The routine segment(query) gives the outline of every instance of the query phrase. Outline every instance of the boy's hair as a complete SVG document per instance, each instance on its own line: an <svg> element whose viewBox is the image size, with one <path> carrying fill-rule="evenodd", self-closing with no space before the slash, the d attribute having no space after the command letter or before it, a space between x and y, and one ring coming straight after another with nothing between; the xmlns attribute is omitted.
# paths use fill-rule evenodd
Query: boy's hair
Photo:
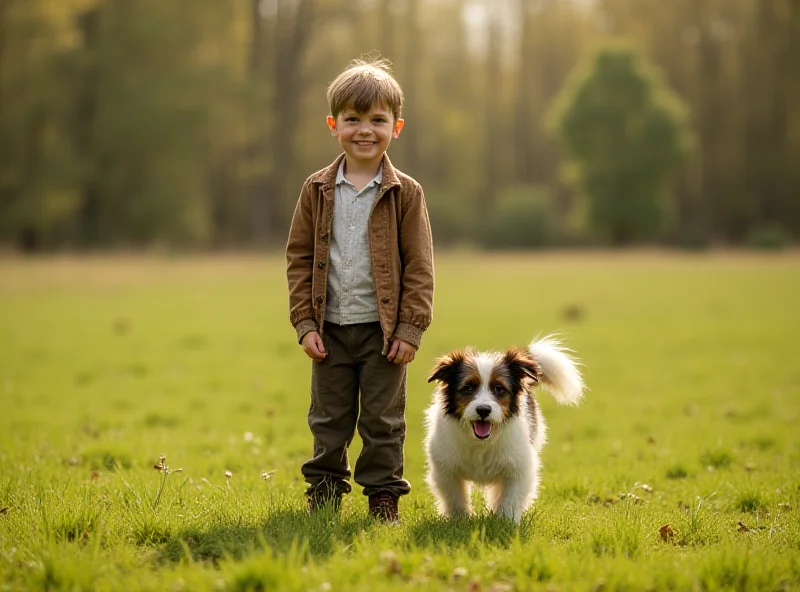
<svg viewBox="0 0 800 592"><path fill-rule="evenodd" d="M396 121L401 117L404 98L402 90L397 82L391 74L389 61L381 58L354 59L348 66L329 86L327 92L327 99L330 107L331 115L335 118L344 109L352 106L357 112L367 112L374 104L384 104L391 110Z"/></svg>

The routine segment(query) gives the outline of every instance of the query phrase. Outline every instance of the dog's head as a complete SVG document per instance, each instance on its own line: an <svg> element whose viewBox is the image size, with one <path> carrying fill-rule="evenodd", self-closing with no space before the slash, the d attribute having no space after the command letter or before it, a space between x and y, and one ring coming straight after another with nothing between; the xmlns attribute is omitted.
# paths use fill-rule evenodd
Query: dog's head
<svg viewBox="0 0 800 592"><path fill-rule="evenodd" d="M445 414L459 421L469 424L475 437L482 440L490 437L497 427L519 414L521 397L527 395L531 386L539 381L541 370L536 362L527 351L513 348L504 353L488 352L476 352L470 349L453 351L439 359L431 372L428 382L439 381L438 394Z"/></svg>

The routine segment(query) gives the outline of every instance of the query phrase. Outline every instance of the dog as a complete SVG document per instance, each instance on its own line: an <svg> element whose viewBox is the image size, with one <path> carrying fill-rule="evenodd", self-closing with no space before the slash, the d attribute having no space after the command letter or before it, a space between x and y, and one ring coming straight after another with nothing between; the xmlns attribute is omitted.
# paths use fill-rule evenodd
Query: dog
<svg viewBox="0 0 800 592"><path fill-rule="evenodd" d="M437 381L432 403L427 409L425 447L428 465L427 484L436 499L439 513L447 517L467 516L472 513L470 498L472 485L483 487L488 510L519 523L523 514L538 496L540 453L546 439L546 427L543 415L533 391L540 384L552 394L559 404L577 405L583 397L585 386L578 362L556 336L551 335L531 342L527 349L511 348L504 352L478 352L472 349L456 350L438 359L427 382Z"/></svg>

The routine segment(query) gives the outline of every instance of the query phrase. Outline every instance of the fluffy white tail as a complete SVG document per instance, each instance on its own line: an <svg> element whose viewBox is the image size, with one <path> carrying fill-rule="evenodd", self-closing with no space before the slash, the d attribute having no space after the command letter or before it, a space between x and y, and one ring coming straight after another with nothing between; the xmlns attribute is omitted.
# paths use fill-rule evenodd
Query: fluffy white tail
<svg viewBox="0 0 800 592"><path fill-rule="evenodd" d="M585 387L581 373L578 367L580 363L570 355L571 350L565 347L555 335L550 335L533 341L528 348L530 353L539 365L543 373L542 384L554 397L559 404L566 405L576 405L581 401Z"/></svg>

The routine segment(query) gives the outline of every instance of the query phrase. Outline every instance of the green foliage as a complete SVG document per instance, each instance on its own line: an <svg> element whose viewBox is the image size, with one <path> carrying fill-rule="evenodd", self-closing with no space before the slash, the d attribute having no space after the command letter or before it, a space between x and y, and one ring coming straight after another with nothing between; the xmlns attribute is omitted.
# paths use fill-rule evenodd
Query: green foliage
<svg viewBox="0 0 800 592"><path fill-rule="evenodd" d="M7 412L0 414L0 581L11 590L354 590L591 590L796 589L800 584L800 514L798 365L794 363L800 280L796 254L710 254L694 257L653 254L480 254L465 252L437 256L437 314L409 371L405 469L414 490L401 500L401 523L392 527L370 520L359 486L344 500L342 514L307 515L299 469L312 447L307 424L309 366L286 319L283 257L44 258L0 260L0 396ZM582 360L590 391L580 408L561 408L543 391L538 398L548 423L539 500L519 525L484 514L453 522L439 517L424 482L423 413L432 396L426 373L443 351L467 345L498 350L557 329ZM587 316L564 327L563 310L578 295ZM535 307L520 307L521 295L535 297ZM356 459L361 445L356 437L350 457Z"/></svg>
<svg viewBox="0 0 800 592"><path fill-rule="evenodd" d="M393 61L395 73L406 92L406 127L390 151L394 163L429 189L441 244L481 243L478 230L505 192L520 186L549 187L560 214L592 214L570 242L661 240L692 250L724 241L764 248L793 242L800 234L800 203L797 199L800 113L800 69L795 67L795 42L800 6L789 0L705 0L703 4L657 0L598 0L590 2L511 2L495 8L488 0L362 0L230 0L137 0L0 0L0 246L31 250L82 247L239 247L259 243L283 244L301 181L332 160L338 148L324 128L326 86L352 57L377 49ZM543 117L559 92L576 95L577 82L564 85L582 54L608 35L632 37L642 52L630 63L608 57L601 78L606 104L592 104L607 127L604 144L591 158L614 160L617 168L601 164L593 169L560 150ZM676 115L663 83L656 82L648 63L656 64L689 110L698 145L687 157L683 148L685 115L678 116L678 141L671 137ZM629 134L647 150L619 152ZM626 128L602 109L625 113ZM559 174L574 175L571 191L560 182ZM485 8L498 18L477 18ZM783 231L776 234L768 227L778 221ZM672 194L672 175L677 176L677 197ZM493 22L501 27L489 36L487 29ZM685 166L667 166L671 157Z"/></svg>
<svg viewBox="0 0 800 592"><path fill-rule="evenodd" d="M788 247L791 243L791 237L780 225L774 224L769 225L762 225L753 227L748 234L745 241L747 245L758 249L771 250L780 250Z"/></svg>
<svg viewBox="0 0 800 592"><path fill-rule="evenodd" d="M507 188L500 192L493 211L489 219L480 223L481 244L487 248L514 249L526 249L550 246L557 242L561 235L560 220L551 195L545 188L533 186L516 186Z"/></svg>
<svg viewBox="0 0 800 592"><path fill-rule="evenodd" d="M671 182L687 155L688 146L686 110L680 101L666 86L653 67L631 46L616 44L602 46L578 68L555 101L549 117L551 126L560 136L566 148L576 187L589 199L589 219L593 230L613 244L619 245L656 236L663 226L669 204L664 202Z"/></svg>

